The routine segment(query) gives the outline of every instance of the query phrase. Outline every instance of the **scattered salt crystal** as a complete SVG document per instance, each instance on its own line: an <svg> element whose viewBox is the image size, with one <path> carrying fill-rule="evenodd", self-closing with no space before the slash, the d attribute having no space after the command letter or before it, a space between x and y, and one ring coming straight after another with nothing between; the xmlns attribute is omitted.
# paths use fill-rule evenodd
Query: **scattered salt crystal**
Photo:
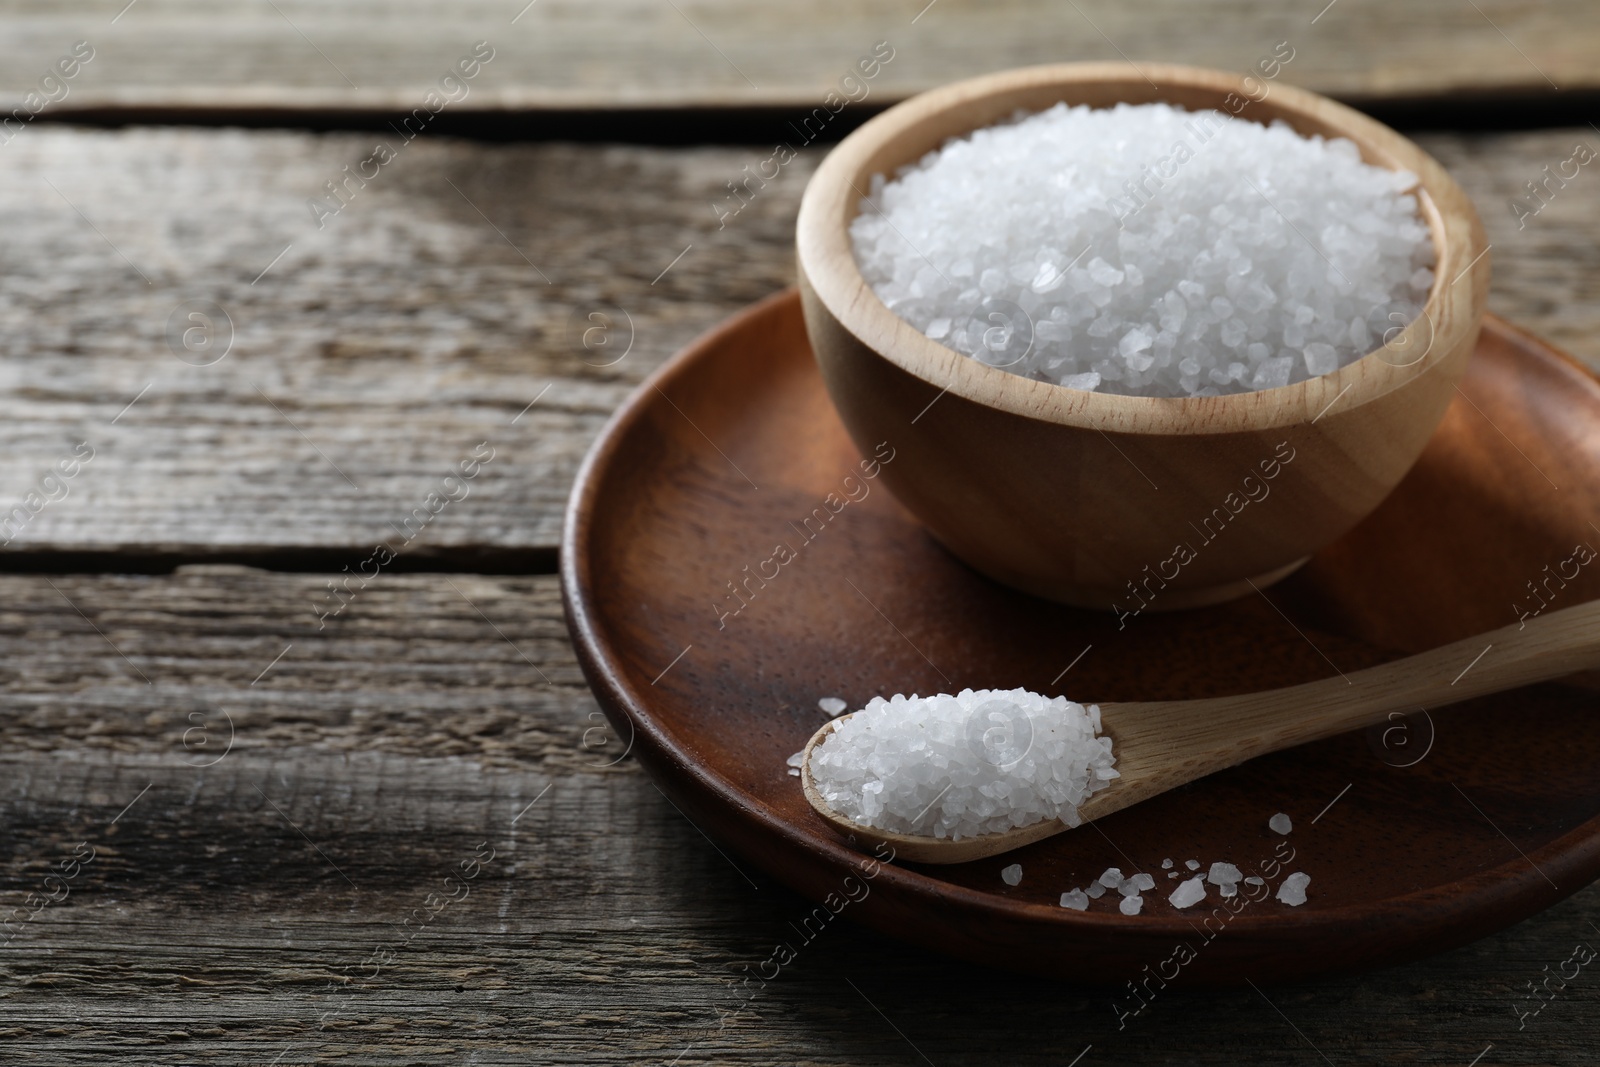
<svg viewBox="0 0 1600 1067"><path fill-rule="evenodd" d="M804 752L803 750L788 757L786 761L787 766L791 768L799 768L804 762Z"/></svg>
<svg viewBox="0 0 1600 1067"><path fill-rule="evenodd" d="M1203 877L1197 875L1181 883L1169 898L1169 902L1175 909L1187 909L1206 897L1206 890Z"/></svg>
<svg viewBox="0 0 1600 1067"><path fill-rule="evenodd" d="M1264 879L1258 876L1249 876L1243 880L1246 884L1253 885L1262 885L1266 884Z"/></svg>
<svg viewBox="0 0 1600 1067"><path fill-rule="evenodd" d="M1002 869L1001 874L1002 879L1008 886L1017 886L1022 879L1023 871L1020 864L1012 864Z"/></svg>
<svg viewBox="0 0 1600 1067"><path fill-rule="evenodd" d="M1106 893L1106 887L1096 880L1083 890L1088 898L1097 899Z"/></svg>
<svg viewBox="0 0 1600 1067"><path fill-rule="evenodd" d="M1122 896L1136 896L1140 894L1142 888L1131 878L1123 881L1118 888Z"/></svg>
<svg viewBox="0 0 1600 1067"><path fill-rule="evenodd" d="M1120 887L1124 879L1120 868L1113 867L1108 869L1099 877L1098 882L1105 887L1109 889L1114 889Z"/></svg>
<svg viewBox="0 0 1600 1067"><path fill-rule="evenodd" d="M1068 892L1062 893L1060 897L1060 907L1083 911L1088 909L1089 897L1082 889L1075 889Z"/></svg>
<svg viewBox="0 0 1600 1067"><path fill-rule="evenodd" d="M1306 888L1311 879L1308 874L1297 872L1287 876L1279 887L1276 897L1280 901L1291 906L1300 906L1306 901Z"/></svg>
<svg viewBox="0 0 1600 1067"><path fill-rule="evenodd" d="M1130 395L1199 396L1275 387L1328 372L1355 360L1397 323L1415 319L1433 283L1434 252L1409 176L1365 163L1349 141L1302 137L1283 122L1263 125L1211 111L1191 112L1164 104L1069 107L1064 104L955 139L887 179L875 177L867 204L850 225L855 254L864 276L887 306L939 344L1014 373L1075 388Z"/></svg>
<svg viewBox="0 0 1600 1067"><path fill-rule="evenodd" d="M1162 861L1161 866L1162 870L1169 870L1173 868L1174 864L1172 859L1167 858Z"/></svg>
<svg viewBox="0 0 1600 1067"><path fill-rule="evenodd" d="M790 776L799 777L801 772L798 768L789 768L786 773Z"/></svg>
<svg viewBox="0 0 1600 1067"><path fill-rule="evenodd" d="M1119 909L1123 915L1136 915L1141 911L1143 900L1142 896L1136 895L1132 895L1123 897L1119 904Z"/></svg>
<svg viewBox="0 0 1600 1067"><path fill-rule="evenodd" d="M874 697L862 710L842 720L812 752L810 775L825 804L837 813L860 824L889 831L958 840L1053 820L1079 825L1078 806L1115 779L1111 738L1099 735L1099 708L1021 690L967 690L954 695Z"/></svg>
<svg viewBox="0 0 1600 1067"><path fill-rule="evenodd" d="M821 698L818 702L819 709L831 717L836 717L847 709L847 703L841 698L831 696Z"/></svg>
<svg viewBox="0 0 1600 1067"><path fill-rule="evenodd" d="M1290 833L1292 829L1292 822L1290 816L1280 812L1271 817L1269 821L1269 828L1282 835L1286 835Z"/></svg>
<svg viewBox="0 0 1600 1067"><path fill-rule="evenodd" d="M1180 872L1174 870L1167 873L1167 878L1172 879L1178 878L1182 876Z"/></svg>
<svg viewBox="0 0 1600 1067"><path fill-rule="evenodd" d="M1199 862L1191 859L1185 861L1185 865L1190 871L1198 870L1201 866Z"/></svg>
<svg viewBox="0 0 1600 1067"><path fill-rule="evenodd" d="M1219 895L1224 899L1230 899L1237 895L1238 889L1236 884L1228 883L1230 884L1223 884L1219 886Z"/></svg>
<svg viewBox="0 0 1600 1067"><path fill-rule="evenodd" d="M1134 876L1128 881L1141 891L1155 888L1155 880L1150 874L1144 873L1139 873Z"/></svg>
<svg viewBox="0 0 1600 1067"><path fill-rule="evenodd" d="M1232 864L1224 862L1215 862L1210 867L1207 880L1212 883L1220 886L1237 884L1243 875L1238 867Z"/></svg>

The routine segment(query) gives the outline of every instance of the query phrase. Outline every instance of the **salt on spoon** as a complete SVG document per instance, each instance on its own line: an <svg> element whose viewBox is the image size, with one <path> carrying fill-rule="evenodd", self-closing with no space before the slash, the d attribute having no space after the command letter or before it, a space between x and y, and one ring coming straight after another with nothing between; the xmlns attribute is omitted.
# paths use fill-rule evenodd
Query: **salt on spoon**
<svg viewBox="0 0 1600 1067"><path fill-rule="evenodd" d="M1022 690L966 690L954 696L876 698L863 710L832 720L814 734L800 755L801 785L813 809L841 834L870 844L887 843L906 861L936 863L964 862L1009 851L1261 755L1386 721L1389 712L1422 706L1436 708L1600 666L1600 607L1597 600L1371 668L1280 690L1196 700L1085 705ZM1461 674L1461 664L1481 660L1473 671ZM1486 642L1497 650L1493 657L1480 656ZM926 811L906 806L919 798Z"/></svg>
<svg viewBox="0 0 1600 1067"><path fill-rule="evenodd" d="M813 784L830 808L865 826L954 840L1001 832L1047 819L1077 824L1077 806L1116 777L1109 739L1099 736L1099 709L1020 690L967 690L953 696L874 698L862 711L842 720L810 757Z"/></svg>

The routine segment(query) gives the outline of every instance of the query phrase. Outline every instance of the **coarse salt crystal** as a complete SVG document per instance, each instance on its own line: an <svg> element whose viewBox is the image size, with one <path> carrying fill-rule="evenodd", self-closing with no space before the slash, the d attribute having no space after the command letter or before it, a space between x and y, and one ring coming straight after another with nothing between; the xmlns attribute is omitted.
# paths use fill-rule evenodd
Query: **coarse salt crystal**
<svg viewBox="0 0 1600 1067"><path fill-rule="evenodd" d="M1282 835L1286 835L1290 833L1292 829L1292 822L1290 816L1285 813L1280 812L1271 817L1269 821L1269 828Z"/></svg>
<svg viewBox="0 0 1600 1067"><path fill-rule="evenodd" d="M1175 909L1187 909L1205 898L1206 890L1203 877L1197 875L1181 883L1169 897L1169 902Z"/></svg>
<svg viewBox="0 0 1600 1067"><path fill-rule="evenodd" d="M1123 915L1134 915L1139 914L1143 903L1143 896L1135 895L1123 897L1119 904L1119 909Z"/></svg>
<svg viewBox="0 0 1600 1067"><path fill-rule="evenodd" d="M1304 904L1306 900L1306 889L1311 879L1308 874L1297 872L1287 876L1279 887L1276 897L1279 901L1291 906L1298 906Z"/></svg>
<svg viewBox="0 0 1600 1067"><path fill-rule="evenodd" d="M1018 864L1012 864L1002 869L1001 874L1002 879L1008 886L1017 886L1022 879L1023 873L1022 867Z"/></svg>
<svg viewBox="0 0 1600 1067"><path fill-rule="evenodd" d="M831 717L835 717L843 713L848 707L846 701L837 697L830 696L819 699L818 704L819 709Z"/></svg>
<svg viewBox="0 0 1600 1067"><path fill-rule="evenodd" d="M1236 884L1242 878L1242 873L1237 866L1224 862L1215 862L1211 865L1208 875L1208 881L1219 886Z"/></svg>
<svg viewBox="0 0 1600 1067"><path fill-rule="evenodd" d="M1198 870L1201 866L1199 862L1191 859L1185 861L1185 865L1190 871Z"/></svg>
<svg viewBox="0 0 1600 1067"><path fill-rule="evenodd" d="M1060 897L1060 907L1082 911L1088 909L1089 897L1082 889L1075 889L1070 891L1062 893Z"/></svg>
<svg viewBox="0 0 1600 1067"><path fill-rule="evenodd" d="M1099 883L1109 889L1115 889L1120 887L1124 880L1122 873L1120 868L1112 867L1103 872L1098 879Z"/></svg>

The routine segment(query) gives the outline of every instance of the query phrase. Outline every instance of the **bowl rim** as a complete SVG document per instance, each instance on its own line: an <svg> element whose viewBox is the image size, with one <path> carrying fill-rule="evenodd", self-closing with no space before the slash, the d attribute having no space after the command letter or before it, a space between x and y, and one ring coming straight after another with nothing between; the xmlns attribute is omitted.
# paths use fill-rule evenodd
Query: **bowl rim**
<svg viewBox="0 0 1600 1067"><path fill-rule="evenodd" d="M861 275L848 232L872 175L915 161L921 151L882 167L873 165L874 156L898 138L910 138L954 109L1058 90L1062 100L1075 100L1074 90L1115 88L1118 102L1143 103L1169 100L1173 89L1250 100L1243 74L1172 64L1096 62L1037 65L966 79L918 94L875 116L840 142L816 169L803 194L795 231L801 284L847 332L868 349L931 386L981 405L1038 421L1101 431L1170 435L1251 431L1313 422L1349 393L1341 413L1376 400L1446 362L1452 351L1469 350L1486 302L1490 267L1486 235L1472 202L1443 168L1416 144L1368 116L1313 92L1275 81L1266 94L1235 114L1264 122L1279 118L1353 139L1368 162L1415 173L1420 212L1428 224L1435 249L1434 283L1418 317L1377 348L1332 373L1285 386L1212 397L1139 397L1086 391L1028 378L988 365L931 340L888 308ZM989 123L980 123L937 138L934 147Z"/></svg>

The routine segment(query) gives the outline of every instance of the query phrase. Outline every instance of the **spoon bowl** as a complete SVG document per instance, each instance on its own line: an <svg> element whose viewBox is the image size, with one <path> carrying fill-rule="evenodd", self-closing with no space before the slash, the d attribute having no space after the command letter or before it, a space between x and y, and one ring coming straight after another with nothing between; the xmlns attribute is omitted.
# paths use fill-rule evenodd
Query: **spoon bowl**
<svg viewBox="0 0 1600 1067"><path fill-rule="evenodd" d="M1427 710L1560 677L1600 665L1600 600L1579 605L1372 668L1286 688L1236 696L1174 701L1099 704L1103 734L1111 737L1119 776L1078 808L1079 818L1085 823L1258 756L1384 722L1391 712ZM1061 820L1045 820L1003 832L956 839L890 832L861 824L828 807L811 776L811 753L847 715L816 730L803 750L800 780L808 803L835 830L866 845L890 844L898 858L932 864L960 863L1004 853L1069 829Z"/></svg>

